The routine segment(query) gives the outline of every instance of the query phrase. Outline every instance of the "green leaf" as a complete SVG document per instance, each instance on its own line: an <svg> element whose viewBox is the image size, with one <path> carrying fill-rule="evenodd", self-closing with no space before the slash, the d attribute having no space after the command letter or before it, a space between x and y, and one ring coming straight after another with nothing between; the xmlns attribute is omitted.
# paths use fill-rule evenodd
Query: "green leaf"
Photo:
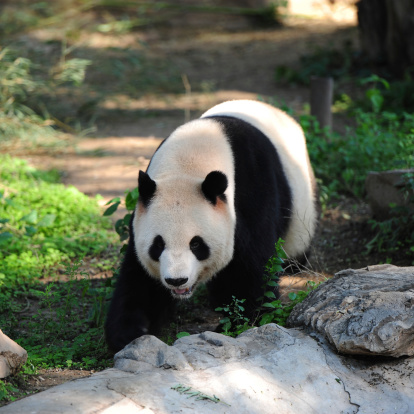
<svg viewBox="0 0 414 414"><path fill-rule="evenodd" d="M37 225L39 227L47 227L52 226L55 221L56 217L56 215L54 214L48 214L44 216Z"/></svg>
<svg viewBox="0 0 414 414"><path fill-rule="evenodd" d="M130 210L134 210L138 199L138 188L136 188L131 191L128 192L126 196L125 203L127 210L132 211Z"/></svg>
<svg viewBox="0 0 414 414"><path fill-rule="evenodd" d="M107 208L103 214L104 216L108 216L114 214L120 204L120 202L116 202L116 203L111 205L111 206Z"/></svg>
<svg viewBox="0 0 414 414"><path fill-rule="evenodd" d="M276 298L275 294L271 291L268 291L264 293L265 296L269 298L276 299Z"/></svg>
<svg viewBox="0 0 414 414"><path fill-rule="evenodd" d="M36 210L32 210L29 214L22 217L21 220L29 224L36 224L38 217L37 212Z"/></svg>
<svg viewBox="0 0 414 414"><path fill-rule="evenodd" d="M289 299L293 301L294 300L298 297L296 293L294 292L290 292L288 295Z"/></svg>
<svg viewBox="0 0 414 414"><path fill-rule="evenodd" d="M33 236L37 231L36 227L32 226L25 226L26 234L26 235L31 236Z"/></svg>
<svg viewBox="0 0 414 414"><path fill-rule="evenodd" d="M129 225L132 215L133 214L127 213L129 214L126 214L123 220L124 224L127 226Z"/></svg>
<svg viewBox="0 0 414 414"><path fill-rule="evenodd" d="M267 284L267 286L276 287L278 286L277 282L273 281L269 281L265 284Z"/></svg>
<svg viewBox="0 0 414 414"><path fill-rule="evenodd" d="M270 308L274 309L276 307L271 303L267 302L265 303L261 306Z"/></svg>
<svg viewBox="0 0 414 414"><path fill-rule="evenodd" d="M179 332L179 334L178 332L176 336L177 338L178 339L179 339L183 337L189 336L191 335L187 332Z"/></svg>
<svg viewBox="0 0 414 414"><path fill-rule="evenodd" d="M120 203L121 201L120 197L115 197L117 198L114 198L107 202L105 205L108 205L114 203Z"/></svg>
<svg viewBox="0 0 414 414"><path fill-rule="evenodd" d="M14 202L14 200L7 198L3 199L5 200L6 204L12 207L18 207L18 204Z"/></svg>
<svg viewBox="0 0 414 414"><path fill-rule="evenodd" d="M273 319L272 315L269 313L267 313L262 316L262 317L259 324L262 326L266 324L271 323Z"/></svg>
<svg viewBox="0 0 414 414"><path fill-rule="evenodd" d="M13 239L13 235L9 232L2 232L4 233L0 233L0 244L2 244L6 242L6 241L11 239L12 237Z"/></svg>

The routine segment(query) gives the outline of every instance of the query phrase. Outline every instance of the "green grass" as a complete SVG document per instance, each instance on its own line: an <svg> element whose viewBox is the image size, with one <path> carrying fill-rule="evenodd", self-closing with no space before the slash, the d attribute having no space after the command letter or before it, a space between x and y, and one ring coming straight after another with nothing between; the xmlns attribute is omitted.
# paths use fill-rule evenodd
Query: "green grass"
<svg viewBox="0 0 414 414"><path fill-rule="evenodd" d="M67 187L57 182L57 172L45 173L34 169L27 165L25 161L1 155L0 160L2 167L0 174L0 285L7 288L53 274L60 262L88 255L98 256L108 248L108 242L114 239L110 231L110 221L101 217L97 199L91 199L73 187Z"/></svg>
<svg viewBox="0 0 414 414"><path fill-rule="evenodd" d="M57 171L42 171L29 166L26 161L0 154L0 267L0 325L3 331L27 350L29 359L21 374L0 384L0 400L9 401L15 396L23 377L34 373L40 368L58 368L101 369L111 364L111 357L106 348L103 330L104 315L112 289L112 279L91 279L89 270L108 271L116 264L116 235L109 220L103 216L96 198L89 198L75 188L59 183L60 176Z"/></svg>

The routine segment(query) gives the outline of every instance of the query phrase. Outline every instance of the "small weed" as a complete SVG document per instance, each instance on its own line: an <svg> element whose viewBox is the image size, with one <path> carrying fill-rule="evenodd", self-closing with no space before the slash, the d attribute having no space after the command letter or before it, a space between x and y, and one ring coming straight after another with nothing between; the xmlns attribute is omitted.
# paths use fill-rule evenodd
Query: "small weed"
<svg viewBox="0 0 414 414"><path fill-rule="evenodd" d="M245 331L251 328L250 323L250 319L245 316L244 315L245 308L241 304L246 301L244 299L239 300L232 295L232 302L228 305L214 309L219 312L223 312L229 315L219 321L222 325L223 333L226 335L235 337Z"/></svg>

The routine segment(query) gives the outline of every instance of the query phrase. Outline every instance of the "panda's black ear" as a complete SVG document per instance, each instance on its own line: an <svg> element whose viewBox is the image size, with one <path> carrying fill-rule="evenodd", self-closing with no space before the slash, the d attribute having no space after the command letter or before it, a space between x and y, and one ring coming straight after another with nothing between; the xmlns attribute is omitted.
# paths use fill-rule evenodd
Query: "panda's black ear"
<svg viewBox="0 0 414 414"><path fill-rule="evenodd" d="M227 178L225 174L219 171L211 171L206 177L201 187L203 193L207 200L211 202L215 206L217 202L217 197L219 197L222 201L226 201L226 197L224 193L227 188L228 184Z"/></svg>
<svg viewBox="0 0 414 414"><path fill-rule="evenodd" d="M141 201L145 207L147 207L156 190L156 182L150 178L148 174L140 170L139 172L138 183L139 197L139 201Z"/></svg>

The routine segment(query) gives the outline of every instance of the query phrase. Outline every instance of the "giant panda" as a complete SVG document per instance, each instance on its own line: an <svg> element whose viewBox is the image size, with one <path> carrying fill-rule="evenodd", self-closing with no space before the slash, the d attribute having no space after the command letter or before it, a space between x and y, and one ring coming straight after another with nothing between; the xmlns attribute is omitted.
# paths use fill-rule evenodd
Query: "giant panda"
<svg viewBox="0 0 414 414"><path fill-rule="evenodd" d="M106 337L109 348L116 352L141 335L157 333L170 314L174 301L190 298L199 285L206 283L213 306L230 304L232 296L245 300L247 311L252 311L257 305L256 299L262 295L264 266L274 251L275 244L280 237L285 240L284 249L289 257L300 259L307 253L316 228L317 216L315 182L302 129L292 118L282 111L262 102L247 100L236 100L218 104L198 118L181 126L162 142L154 154L146 171L140 171L138 179L139 199L130 224L130 238L105 323Z"/></svg>

